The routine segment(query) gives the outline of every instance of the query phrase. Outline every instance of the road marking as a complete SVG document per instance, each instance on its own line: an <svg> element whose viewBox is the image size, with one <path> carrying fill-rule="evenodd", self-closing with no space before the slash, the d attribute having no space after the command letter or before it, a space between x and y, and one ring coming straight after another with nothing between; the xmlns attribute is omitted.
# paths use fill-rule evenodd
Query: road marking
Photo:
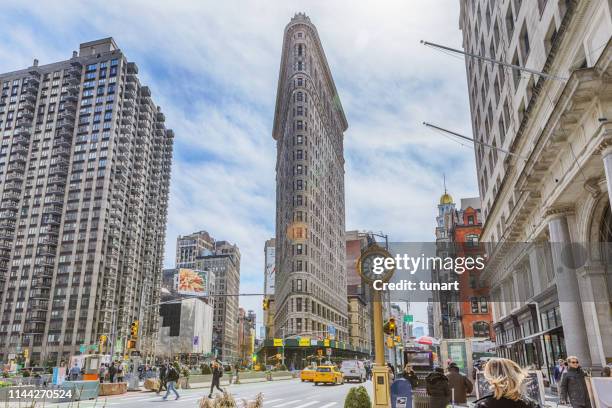
<svg viewBox="0 0 612 408"><path fill-rule="evenodd" d="M264 402L268 403L272 403L280 401L284 400L282 398L280 399L274 399L267 401L265 400L265 396L264 398Z"/></svg>
<svg viewBox="0 0 612 408"><path fill-rule="evenodd" d="M295 407L293 408L304 408L314 404L318 403L318 401L312 401Z"/></svg>
<svg viewBox="0 0 612 408"><path fill-rule="evenodd" d="M332 402L330 403L320 407L318 408L328 408L337 404L337 402Z"/></svg>
<svg viewBox="0 0 612 408"><path fill-rule="evenodd" d="M274 408L283 407L288 405L292 405L293 404L302 401L300 400L293 400L295 401L290 401L285 403L279 404L274 406Z"/></svg>

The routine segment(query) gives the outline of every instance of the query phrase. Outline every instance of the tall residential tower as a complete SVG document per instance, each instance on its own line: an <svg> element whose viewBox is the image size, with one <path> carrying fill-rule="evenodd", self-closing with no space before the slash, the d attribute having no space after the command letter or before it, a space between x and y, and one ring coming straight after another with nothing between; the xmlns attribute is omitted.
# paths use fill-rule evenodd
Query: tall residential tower
<svg viewBox="0 0 612 408"><path fill-rule="evenodd" d="M0 75L0 121L2 143L0 153L0 359L28 348L32 364L58 360L79 353L80 345L97 344L102 333L121 345L128 334L131 322L140 320L141 350L150 351L158 328L157 309L147 306L157 302L161 282L173 134L164 124L164 115L152 100L150 89L139 82L137 64L128 61L111 37L79 45L80 51L67 60L40 66L37 60L28 68Z"/></svg>
<svg viewBox="0 0 612 408"><path fill-rule="evenodd" d="M348 341L346 268L343 133L348 126L316 28L305 14L297 13L285 28L272 137L277 141L276 238L275 336L305 333L323 335L329 331L334 332L337 340Z"/></svg>

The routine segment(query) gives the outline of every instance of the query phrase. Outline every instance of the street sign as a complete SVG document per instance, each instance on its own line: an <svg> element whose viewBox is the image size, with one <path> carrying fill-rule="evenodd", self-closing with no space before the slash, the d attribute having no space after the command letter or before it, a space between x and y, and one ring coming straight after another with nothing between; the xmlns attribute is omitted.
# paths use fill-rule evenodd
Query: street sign
<svg viewBox="0 0 612 408"><path fill-rule="evenodd" d="M405 315L404 316L404 322L407 323L411 323L415 320L414 319L413 315L407 315L409 314Z"/></svg>

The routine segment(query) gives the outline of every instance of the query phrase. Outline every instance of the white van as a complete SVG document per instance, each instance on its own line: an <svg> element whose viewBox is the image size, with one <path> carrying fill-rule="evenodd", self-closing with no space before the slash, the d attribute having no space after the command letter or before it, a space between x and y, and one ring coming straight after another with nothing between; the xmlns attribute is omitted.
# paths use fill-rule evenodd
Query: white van
<svg viewBox="0 0 612 408"><path fill-rule="evenodd" d="M356 380L359 382L364 382L367 378L365 366L363 361L355 360L347 360L342 362L341 367L341 371L343 374L345 381Z"/></svg>

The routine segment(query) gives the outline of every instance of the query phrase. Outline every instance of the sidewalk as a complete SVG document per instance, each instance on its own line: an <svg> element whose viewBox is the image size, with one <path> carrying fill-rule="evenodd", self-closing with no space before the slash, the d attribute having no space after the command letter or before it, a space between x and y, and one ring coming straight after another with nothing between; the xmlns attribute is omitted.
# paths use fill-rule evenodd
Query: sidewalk
<svg viewBox="0 0 612 408"><path fill-rule="evenodd" d="M236 385L252 383L263 382L269 382L264 378L251 378L239 379L239 383L230 382L230 377L222 377L220 384L221 386ZM204 382L189 383L189 389L193 389L208 388L211 386L211 381ZM274 376L272 381L276 381L289 380L293 378L291 375L275 377ZM138 385L141 389L141 392L155 392L153 391L144 389L144 382Z"/></svg>

